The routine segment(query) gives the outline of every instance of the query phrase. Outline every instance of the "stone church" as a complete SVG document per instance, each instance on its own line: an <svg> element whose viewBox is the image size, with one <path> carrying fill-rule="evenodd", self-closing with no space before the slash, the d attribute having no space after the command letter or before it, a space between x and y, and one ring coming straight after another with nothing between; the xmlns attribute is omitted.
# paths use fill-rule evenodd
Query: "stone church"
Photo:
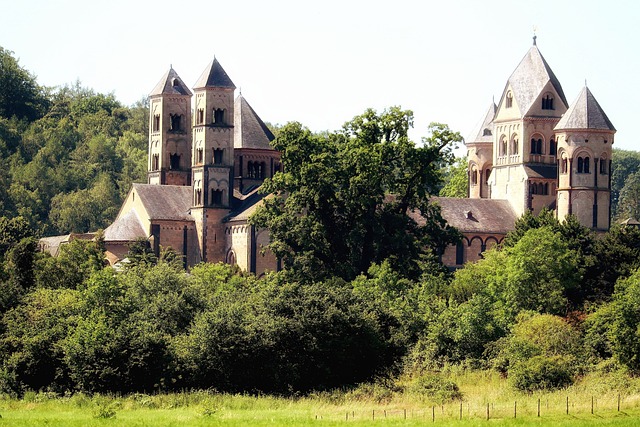
<svg viewBox="0 0 640 427"><path fill-rule="evenodd" d="M113 261L125 258L130 242L140 238L149 239L156 254L163 247L171 247L183 255L185 267L202 262L226 262L258 275L279 268L278 260L265 247L269 241L268 231L257 229L247 221L264 196L256 192L262 182L280 169L280 155L269 144L275 137L241 94L235 98L235 85L215 58L203 72L191 91L172 68L164 75L150 94L150 128L147 184L134 184L116 219L104 232L108 258ZM464 234L461 244L447 248L441 259L452 269L478 259L484 251L499 243L514 226L515 220L528 210L537 213L548 207L561 219L572 213L585 226L602 232L610 227L611 155L615 129L587 86L570 105L559 81L538 49L535 37L533 44L508 79L498 104L491 103L479 124L467 140L469 185L468 199L433 198L441 207L444 218Z"/></svg>
<svg viewBox="0 0 640 427"><path fill-rule="evenodd" d="M248 219L262 197L257 191L262 182L280 169L280 154L269 145L275 137L242 95L235 97L235 85L215 58L207 67L195 84L192 92L172 68L164 74L149 96L150 102L148 174L147 184L134 184L114 221L104 232L108 258L113 261L126 257L129 243L140 238L149 239L155 252L159 253L161 247L170 247L182 254L186 266L192 266L200 262L225 262L238 265L244 270L260 275L266 271L278 269L278 262L272 254L263 250L268 243L268 233L249 224Z"/></svg>
<svg viewBox="0 0 640 427"><path fill-rule="evenodd" d="M581 224L597 231L607 231L610 226L610 203L612 146L616 130L588 87L583 88L573 103L569 104L559 81L537 47L534 35L533 44L508 79L498 104L492 102L477 127L466 141L468 160L469 190L467 199L437 198L445 219L464 234L463 242L446 250L443 261L450 266L460 266L466 262L479 259L483 251L500 242L513 227L515 220L528 210L536 214L546 207L556 212L557 218L562 219L571 214L575 215Z"/></svg>

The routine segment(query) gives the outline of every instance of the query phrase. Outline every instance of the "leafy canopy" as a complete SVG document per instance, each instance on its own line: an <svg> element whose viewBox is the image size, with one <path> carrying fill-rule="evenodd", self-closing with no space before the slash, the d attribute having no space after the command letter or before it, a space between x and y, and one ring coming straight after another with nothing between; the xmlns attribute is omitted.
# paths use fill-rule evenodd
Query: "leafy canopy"
<svg viewBox="0 0 640 427"><path fill-rule="evenodd" d="M413 112L394 107L379 113L370 109L345 124L342 130L321 135L314 134L299 123L289 123L281 129L273 147L281 152L284 171L264 183L263 192L272 194L251 219L256 226L269 228L271 236L270 248L300 280L321 280L332 275L349 280L368 270L370 265L389 259L393 268L409 276L419 275L419 260L458 239L458 232L446 225L437 207L428 202L430 195L437 194L441 183L441 167L453 161L452 148L455 143L461 141L460 135L442 124L430 124L430 137L424 138L422 146L416 146L407 136L413 121Z"/></svg>

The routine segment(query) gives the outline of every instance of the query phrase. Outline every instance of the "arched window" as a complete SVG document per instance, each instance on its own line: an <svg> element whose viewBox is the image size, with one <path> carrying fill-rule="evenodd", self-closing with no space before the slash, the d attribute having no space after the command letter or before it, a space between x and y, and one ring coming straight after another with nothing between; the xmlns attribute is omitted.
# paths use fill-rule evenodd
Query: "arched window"
<svg viewBox="0 0 640 427"><path fill-rule="evenodd" d="M543 142L541 138L536 139L532 137L531 142L531 154L543 154Z"/></svg>
<svg viewBox="0 0 640 427"><path fill-rule="evenodd" d="M222 109L214 109L213 112L213 124L219 125L223 125L224 123L224 110Z"/></svg>
<svg viewBox="0 0 640 427"><path fill-rule="evenodd" d="M182 129L182 115L176 114L170 114L170 131L175 132L181 131Z"/></svg>
<svg viewBox="0 0 640 427"><path fill-rule="evenodd" d="M538 189L537 190L537 194L544 195L544 187L543 183L538 183L537 185Z"/></svg>
<svg viewBox="0 0 640 427"><path fill-rule="evenodd" d="M566 174L568 169L568 160L565 158L563 158L561 164L561 173Z"/></svg>
<svg viewBox="0 0 640 427"><path fill-rule="evenodd" d="M519 154L519 141L515 134L514 136L513 134L511 141L510 153L511 155L515 155Z"/></svg>
<svg viewBox="0 0 640 427"><path fill-rule="evenodd" d="M204 155L203 150L202 148L198 148L196 151L196 163L198 164L202 164L204 159Z"/></svg>
<svg viewBox="0 0 640 427"><path fill-rule="evenodd" d="M582 173L589 174L590 172L590 159L587 155L587 157L578 157L578 166L577 171L578 173Z"/></svg>
<svg viewBox="0 0 640 427"><path fill-rule="evenodd" d="M491 173L491 169L487 168L489 169L486 169L485 174L485 179L487 182L489 178Z"/></svg>
<svg viewBox="0 0 640 427"><path fill-rule="evenodd" d="M173 170L179 170L180 168L180 158L181 158L180 154L176 154L170 154L170 169Z"/></svg>
<svg viewBox="0 0 640 427"><path fill-rule="evenodd" d="M542 98L542 109L545 110L554 110L554 101L553 97L549 94L546 95L546 96Z"/></svg>
<svg viewBox="0 0 640 427"><path fill-rule="evenodd" d="M505 104L506 108L511 108L513 103L513 97L511 92L508 92L506 96L506 100Z"/></svg>
<svg viewBox="0 0 640 427"><path fill-rule="evenodd" d="M213 164L223 164L224 150L220 148L217 148L213 150Z"/></svg>
<svg viewBox="0 0 640 427"><path fill-rule="evenodd" d="M546 183L544 185L544 194L547 195L549 194L549 185L550 184Z"/></svg>
<svg viewBox="0 0 640 427"><path fill-rule="evenodd" d="M152 159L152 170L155 171L159 170L159 155L157 154L153 154Z"/></svg>
<svg viewBox="0 0 640 427"><path fill-rule="evenodd" d="M503 135L501 138L499 150L499 155L502 156L506 156L507 154L507 140L506 136Z"/></svg>
<svg viewBox="0 0 640 427"><path fill-rule="evenodd" d="M584 173L589 174L590 172L590 159L589 157L585 157L584 160Z"/></svg>
<svg viewBox="0 0 640 427"><path fill-rule="evenodd" d="M599 166L600 174L605 175L608 173L607 170L607 159L603 158L602 157L599 161Z"/></svg>
<svg viewBox="0 0 640 427"><path fill-rule="evenodd" d="M204 122L204 110L203 108L199 108L197 111L197 121L196 119L197 124L203 124Z"/></svg>
<svg viewBox="0 0 640 427"><path fill-rule="evenodd" d="M550 140L549 149L549 154L553 156L557 155L556 154L556 149L557 149L555 141L552 137Z"/></svg>
<svg viewBox="0 0 640 427"><path fill-rule="evenodd" d="M153 117L152 132L158 132L160 129L160 116L159 114L155 114Z"/></svg>
<svg viewBox="0 0 640 427"><path fill-rule="evenodd" d="M221 205L223 202L223 191L218 189L212 189L211 192L211 205Z"/></svg>
<svg viewBox="0 0 640 427"><path fill-rule="evenodd" d="M529 192L534 195L537 194L537 187L535 183L531 183L529 187Z"/></svg>
<svg viewBox="0 0 640 427"><path fill-rule="evenodd" d="M470 179L471 181L471 185L477 185L478 181L478 173L475 167L475 166L473 167L472 167Z"/></svg>
<svg viewBox="0 0 640 427"><path fill-rule="evenodd" d="M259 178L261 179L265 179L266 173L266 164L265 162L261 162L260 165L260 171Z"/></svg>

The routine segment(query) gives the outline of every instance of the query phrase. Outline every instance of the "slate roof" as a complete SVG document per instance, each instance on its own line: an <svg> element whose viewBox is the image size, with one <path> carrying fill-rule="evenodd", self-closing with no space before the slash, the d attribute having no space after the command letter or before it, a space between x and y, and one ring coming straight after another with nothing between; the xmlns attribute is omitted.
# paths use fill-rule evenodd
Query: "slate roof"
<svg viewBox="0 0 640 427"><path fill-rule="evenodd" d="M109 242L118 241L133 241L139 238L144 238L148 237L148 229L146 232L143 227L136 211L133 209L123 216L118 218L104 230L104 239Z"/></svg>
<svg viewBox="0 0 640 427"><path fill-rule="evenodd" d="M174 220L193 221L193 217L189 213L192 203L192 186L186 186L163 185L143 184L133 184L133 188L143 204L149 216L149 220Z"/></svg>
<svg viewBox="0 0 640 427"><path fill-rule="evenodd" d="M598 129L615 131L616 130L611 122L589 89L585 86L576 99L563 116L556 126L554 130L575 129Z"/></svg>
<svg viewBox="0 0 640 427"><path fill-rule="evenodd" d="M247 148L269 150L274 150L270 143L276 138L241 94L235 99L234 116L234 148L238 149Z"/></svg>
<svg viewBox="0 0 640 427"><path fill-rule="evenodd" d="M170 67L170 69L161 79L151 92L149 96L164 95L192 95L192 93L182 80L174 69Z"/></svg>
<svg viewBox="0 0 640 427"><path fill-rule="evenodd" d="M209 87L226 88L230 88L235 89L235 86L227 74L215 57L214 59L207 67L197 81L193 89L200 89Z"/></svg>
<svg viewBox="0 0 640 427"><path fill-rule="evenodd" d="M523 116L527 114L532 105L541 94L542 91L549 81L552 85L566 107L568 103L559 81L538 49L535 44L530 49L509 78L502 97L504 99L509 86L512 88L513 94Z"/></svg>
<svg viewBox="0 0 640 427"><path fill-rule="evenodd" d="M517 217L511 206L507 200L457 198L435 197L430 200L440 205L443 218L452 226L465 233L505 234L513 229Z"/></svg>
<svg viewBox="0 0 640 427"><path fill-rule="evenodd" d="M234 210L225 218L225 222L230 221L248 221L249 218L262 203L262 202L267 195L259 193L259 188L255 188L251 193L244 195L234 192Z"/></svg>
<svg viewBox="0 0 640 427"><path fill-rule="evenodd" d="M524 168L528 178L557 179L557 165L553 164L526 164Z"/></svg>
<svg viewBox="0 0 640 427"><path fill-rule="evenodd" d="M492 102L484 116L484 118L475 126L468 139L465 143L482 142L493 143L493 120L495 116L497 108L496 104Z"/></svg>

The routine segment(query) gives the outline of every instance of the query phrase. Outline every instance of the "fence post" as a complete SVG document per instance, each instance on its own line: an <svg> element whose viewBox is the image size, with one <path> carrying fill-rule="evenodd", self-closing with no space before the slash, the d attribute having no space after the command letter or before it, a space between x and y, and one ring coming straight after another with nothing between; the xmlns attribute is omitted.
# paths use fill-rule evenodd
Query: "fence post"
<svg viewBox="0 0 640 427"><path fill-rule="evenodd" d="M489 408L489 403L487 403L486 416L486 417L488 421L490 417Z"/></svg>
<svg viewBox="0 0 640 427"><path fill-rule="evenodd" d="M432 421L435 422L435 406L432 406Z"/></svg>
<svg viewBox="0 0 640 427"><path fill-rule="evenodd" d="M517 401L514 401L514 419L517 418Z"/></svg>
<svg viewBox="0 0 640 427"><path fill-rule="evenodd" d="M566 413L568 416L569 412L569 396L567 396L566 399Z"/></svg>
<svg viewBox="0 0 640 427"><path fill-rule="evenodd" d="M540 398L538 398L537 412L537 416L540 417Z"/></svg>

